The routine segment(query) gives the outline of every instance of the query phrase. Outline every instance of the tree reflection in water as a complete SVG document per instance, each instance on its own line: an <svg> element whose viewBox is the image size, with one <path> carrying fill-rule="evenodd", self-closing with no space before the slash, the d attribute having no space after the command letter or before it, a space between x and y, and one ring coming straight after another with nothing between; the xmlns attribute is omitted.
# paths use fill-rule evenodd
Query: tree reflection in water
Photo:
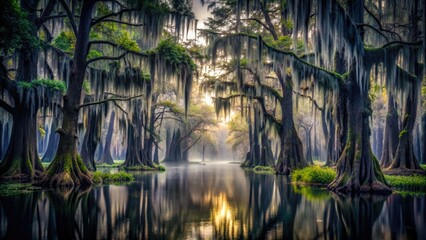
<svg viewBox="0 0 426 240"><path fill-rule="evenodd" d="M154 239L273 239L363 239L404 238L415 239L425 235L426 197L405 197L395 194L385 197L363 195L350 197L331 194L324 189L292 186L285 176L261 175L243 170L236 165L226 164L214 164L200 165L190 164L169 166L165 173L144 173L137 175L134 183L119 186L108 185L86 189L74 189L50 190L6 197L0 197L0 239L27 239L31 238L46 239L61 237L67 239L141 239L145 238Z"/></svg>

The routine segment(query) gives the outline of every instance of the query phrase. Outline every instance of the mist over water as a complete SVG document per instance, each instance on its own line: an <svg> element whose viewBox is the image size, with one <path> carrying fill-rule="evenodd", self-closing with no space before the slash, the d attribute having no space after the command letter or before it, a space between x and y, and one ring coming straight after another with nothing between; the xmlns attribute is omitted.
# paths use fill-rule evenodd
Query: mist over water
<svg viewBox="0 0 426 240"><path fill-rule="evenodd" d="M340 197L320 188L292 186L284 176L256 174L242 169L235 163L208 163L168 164L166 172L155 172L137 173L135 182L125 185L105 185L83 190L47 190L0 198L0 239L55 239L59 236L72 239L240 239L371 239L422 239L426 234L426 229L422 228L426 222L426 197L403 196L395 194L386 197L369 195L350 197Z"/></svg>

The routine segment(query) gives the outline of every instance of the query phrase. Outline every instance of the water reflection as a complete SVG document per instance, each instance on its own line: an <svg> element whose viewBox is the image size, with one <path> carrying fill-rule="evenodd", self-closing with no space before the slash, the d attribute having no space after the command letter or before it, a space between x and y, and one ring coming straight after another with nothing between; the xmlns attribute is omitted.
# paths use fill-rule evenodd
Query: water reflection
<svg viewBox="0 0 426 240"><path fill-rule="evenodd" d="M367 196L344 197L316 188L290 186L286 178L281 176L261 175L243 171L237 165L225 164L170 166L165 173L145 173L137 176L137 181L129 185L119 186L111 185L70 191L69 189L53 190L0 198L0 239L55 239L59 237L65 239L246 239L390 239L420 239L425 235L426 197L404 197L395 194L388 197Z"/></svg>

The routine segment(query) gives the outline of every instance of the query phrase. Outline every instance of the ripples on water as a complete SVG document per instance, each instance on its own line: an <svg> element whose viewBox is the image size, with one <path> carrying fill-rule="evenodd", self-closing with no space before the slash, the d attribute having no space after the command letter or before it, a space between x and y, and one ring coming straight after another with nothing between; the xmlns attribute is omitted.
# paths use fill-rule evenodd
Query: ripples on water
<svg viewBox="0 0 426 240"><path fill-rule="evenodd" d="M53 239L58 238L83 239L226 239L363 239L426 239L426 197L405 197L395 194L386 197L374 196L342 197L317 188L290 186L284 176L260 175L245 171L235 164L196 164L167 166L167 171L162 173L144 173L136 175L136 181L128 185L117 186L107 185L79 191L51 190L9 197L0 197L0 239Z"/></svg>

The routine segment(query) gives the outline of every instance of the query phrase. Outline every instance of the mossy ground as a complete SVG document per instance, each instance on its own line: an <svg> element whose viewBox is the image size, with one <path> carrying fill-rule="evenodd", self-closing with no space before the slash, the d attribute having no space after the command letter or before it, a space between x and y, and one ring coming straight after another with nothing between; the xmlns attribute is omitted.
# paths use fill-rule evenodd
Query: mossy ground
<svg viewBox="0 0 426 240"><path fill-rule="evenodd" d="M10 196L19 194L23 194L32 192L43 189L41 187L37 187L33 185L30 183L25 183L7 182L3 182L5 183L0 183L0 196Z"/></svg>
<svg viewBox="0 0 426 240"><path fill-rule="evenodd" d="M114 164L97 164L96 167L99 168L119 168L124 162L124 160L114 160Z"/></svg>
<svg viewBox="0 0 426 240"><path fill-rule="evenodd" d="M326 186L333 181L336 175L335 169L314 165L298 170L294 170L291 176L292 182L303 185L317 185ZM426 192L426 176L420 175L405 176L385 175L386 180L392 187L395 190L399 193L399 192L407 194L411 192Z"/></svg>
<svg viewBox="0 0 426 240"><path fill-rule="evenodd" d="M396 189L398 189L406 191L417 191L426 192L426 176L419 175L409 176L405 176L385 175L385 177L387 181L390 185Z"/></svg>
<svg viewBox="0 0 426 240"><path fill-rule="evenodd" d="M165 167L163 165L159 164L155 164L154 167L144 166L125 167L121 167L118 169L122 169L128 171L165 171Z"/></svg>
<svg viewBox="0 0 426 240"><path fill-rule="evenodd" d="M113 173L99 172L93 172L92 182L99 184L102 183L115 183L130 182L134 180L134 176L132 174L124 172Z"/></svg>
<svg viewBox="0 0 426 240"><path fill-rule="evenodd" d="M273 166L257 166L253 168L253 170L255 173L262 174L275 174L275 170Z"/></svg>

